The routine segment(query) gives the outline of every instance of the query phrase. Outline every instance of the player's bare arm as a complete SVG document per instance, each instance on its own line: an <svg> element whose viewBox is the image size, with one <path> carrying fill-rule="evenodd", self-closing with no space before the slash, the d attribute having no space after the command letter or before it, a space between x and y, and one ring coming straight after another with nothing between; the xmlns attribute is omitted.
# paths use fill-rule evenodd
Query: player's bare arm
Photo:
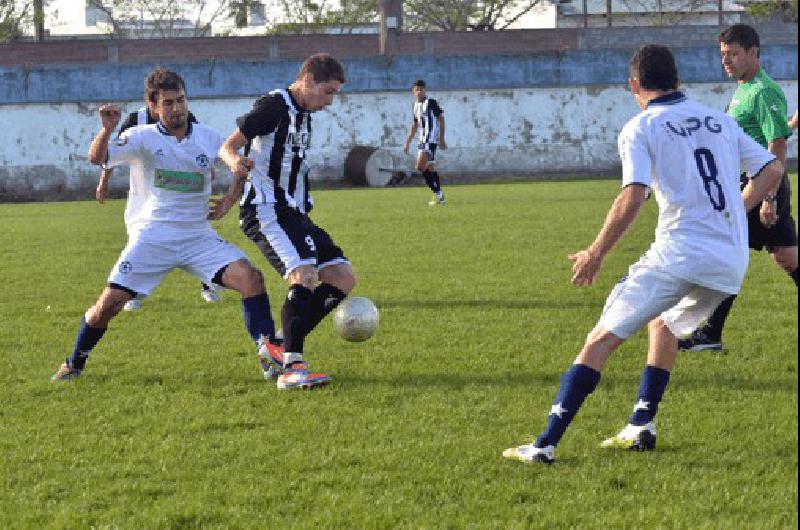
<svg viewBox="0 0 800 530"><path fill-rule="evenodd" d="M222 219L242 195L245 181L254 164L252 160L239 154L239 150L247 144L247 138L238 130L229 136L220 149L219 156L230 167L233 177L232 182L228 189L222 197L211 199L209 215L210 220Z"/></svg>
<svg viewBox="0 0 800 530"><path fill-rule="evenodd" d="M240 154L240 151L247 145L248 140L242 132L237 128L225 141L220 149L219 156L235 175L244 173L245 177L253 166L252 160Z"/></svg>
<svg viewBox="0 0 800 530"><path fill-rule="evenodd" d="M760 219L762 224L767 227L772 227L778 222L777 203L777 192L780 185L780 178L773 188L769 190L761 204L759 214ZM781 164L785 165L787 150L787 143L785 138L777 138L768 143L768 150L774 155Z"/></svg>
<svg viewBox="0 0 800 530"><path fill-rule="evenodd" d="M798 128L798 120L799 122L798 114L798 110L796 110L794 114L789 118L787 122L790 128L790 129L795 130Z"/></svg>
<svg viewBox="0 0 800 530"><path fill-rule="evenodd" d="M438 145L439 149L443 150L447 149L445 138L445 123L444 114L441 114L436 118L438 122L440 133L439 143Z"/></svg>
<svg viewBox="0 0 800 530"><path fill-rule="evenodd" d="M586 249L567 256L573 263L571 282L579 286L585 286L593 284L605 257L633 223L647 198L647 187L637 184L633 184L624 188L619 194L608 213L603 226L592 244Z"/></svg>
<svg viewBox="0 0 800 530"><path fill-rule="evenodd" d="M121 116L120 110L116 105L110 104L105 104L100 107L99 112L102 127L92 142L88 156L89 162L96 165L102 165L106 163L108 152L108 143L111 136L119 123Z"/></svg>
<svg viewBox="0 0 800 530"><path fill-rule="evenodd" d="M783 176L784 168L783 164L779 160L775 160L768 164L755 176L749 179L749 182L742 192L742 196L747 212L763 203L764 198L778 186Z"/></svg>
<svg viewBox="0 0 800 530"><path fill-rule="evenodd" d="M106 199L108 195L108 185L109 179L113 171L111 168L107 168L102 171L95 193L96 200L102 205Z"/></svg>
<svg viewBox="0 0 800 530"><path fill-rule="evenodd" d="M412 123L409 132L405 141L403 149L404 153L408 154L409 147L412 140L417 131L418 125L416 121L412 121Z"/></svg>

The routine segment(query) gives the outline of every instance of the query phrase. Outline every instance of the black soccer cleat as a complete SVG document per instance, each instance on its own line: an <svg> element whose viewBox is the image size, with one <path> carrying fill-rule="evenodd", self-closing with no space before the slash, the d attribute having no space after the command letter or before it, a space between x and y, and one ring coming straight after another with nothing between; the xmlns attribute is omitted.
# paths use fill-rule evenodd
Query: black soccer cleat
<svg viewBox="0 0 800 530"><path fill-rule="evenodd" d="M689 338L678 340L678 349L681 351L706 351L704 350L720 351L724 349L720 338L711 337L706 330L701 328L694 331Z"/></svg>

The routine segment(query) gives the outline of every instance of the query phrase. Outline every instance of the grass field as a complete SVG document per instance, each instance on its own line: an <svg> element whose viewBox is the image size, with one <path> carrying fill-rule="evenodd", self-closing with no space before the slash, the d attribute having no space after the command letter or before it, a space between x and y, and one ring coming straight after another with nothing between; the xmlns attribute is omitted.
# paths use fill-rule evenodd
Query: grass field
<svg viewBox="0 0 800 530"><path fill-rule="evenodd" d="M621 347L559 447L555 466L526 465L501 459L502 449L528 440L543 428L561 373L570 365L613 285L651 241L657 212L653 200L604 266L598 285L583 290L571 286L567 254L590 243L618 189L617 181L580 181L449 187L446 208L430 208L423 188L335 190L317 193L316 221L328 228L355 264L360 281L355 293L374 299L382 313L377 336L363 344L344 343L326 320L306 343L311 366L334 376L334 386L318 392L279 391L261 378L235 293L226 292L222 305L202 302L197 280L175 271L137 313L121 313L91 357L82 378L72 384L51 384L49 378L71 349L81 314L95 300L125 240L121 202L0 205L0 277L0 347L6 363L0 374L0 443L3 452L0 486L0 528L798 528L798 470L798 310L796 286L763 253L752 256L750 273L730 318L722 354L690 353L680 358L658 417L659 449L649 454L600 452L599 442L622 427L634 403L647 342L642 332ZM240 245L266 274L276 316L286 289L230 216L217 225L223 236Z"/></svg>

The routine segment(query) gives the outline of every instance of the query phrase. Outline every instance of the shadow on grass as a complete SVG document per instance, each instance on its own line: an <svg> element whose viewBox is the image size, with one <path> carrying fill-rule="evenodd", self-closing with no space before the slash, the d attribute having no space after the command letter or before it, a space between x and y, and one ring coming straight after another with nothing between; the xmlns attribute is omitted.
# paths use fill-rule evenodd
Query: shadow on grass
<svg viewBox="0 0 800 530"><path fill-rule="evenodd" d="M337 376L336 380L346 386L383 386L415 388L439 388L451 390L457 390L469 387L530 387L537 384L543 384L552 385L557 384L560 374L525 373L491 373L457 374L442 372L389 376L378 375L372 376L349 375L345 373Z"/></svg>
<svg viewBox="0 0 800 530"><path fill-rule="evenodd" d="M402 300L392 299L390 300L375 300L376 305L380 308L389 308L446 309L457 307L464 307L506 309L530 309L545 308L554 309L602 307L602 302L564 301L538 299L514 300L494 300L488 299L466 300Z"/></svg>

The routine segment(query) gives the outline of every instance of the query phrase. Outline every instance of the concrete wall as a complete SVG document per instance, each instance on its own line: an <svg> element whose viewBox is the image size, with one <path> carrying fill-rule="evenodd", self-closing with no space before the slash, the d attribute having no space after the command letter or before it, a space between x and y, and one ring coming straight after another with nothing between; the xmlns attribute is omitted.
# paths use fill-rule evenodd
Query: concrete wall
<svg viewBox="0 0 800 530"><path fill-rule="evenodd" d="M455 180L481 173L512 175L596 174L617 171L616 137L623 124L639 110L623 85L536 88L431 91L445 110L449 149L438 156L443 176ZM86 163L86 152L98 125L95 104L62 103L8 105L1 108L3 125L0 129L0 196L4 200L45 199L55 197L91 197L100 170ZM402 154L401 147L408 130L412 100L409 91L351 93L343 95L327 110L314 115L311 160L315 167L311 177L318 179L341 179L344 157L354 145L364 144L383 147L391 151L399 168L410 168L413 157ZM226 134L234 130L234 118L249 109L253 98L193 98L190 107L201 120ZM724 109L735 87L733 83L689 83L684 86L690 96L712 107ZM791 109L797 109L797 80L781 82ZM118 193L127 188L126 172L119 171L111 182ZM797 158L797 143L795 135L790 142L789 157ZM133 111L139 106L139 102L128 104L126 110ZM224 174L220 183L228 182Z"/></svg>

